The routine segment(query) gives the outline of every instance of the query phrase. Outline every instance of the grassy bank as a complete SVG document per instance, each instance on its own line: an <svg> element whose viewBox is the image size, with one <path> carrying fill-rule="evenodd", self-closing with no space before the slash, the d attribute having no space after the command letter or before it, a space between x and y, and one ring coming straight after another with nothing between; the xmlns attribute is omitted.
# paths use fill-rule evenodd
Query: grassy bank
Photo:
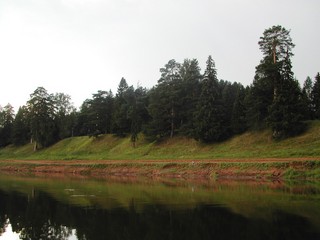
<svg viewBox="0 0 320 240"><path fill-rule="evenodd" d="M180 159L239 159L248 158L252 159L259 158L320 158L320 121L314 121L309 124L307 131L303 134L299 136L280 141L274 141L271 137L271 132L267 130L256 132L248 132L230 139L221 143L209 144L204 144L188 138L182 137L176 137L172 139L166 139L160 142L151 142L146 140L141 134L135 148L133 147L129 137L125 138L121 138L111 135L104 135L97 138L81 137L77 137L65 139L48 148L34 152L31 143L20 147L9 146L0 150L0 159L11 159L70 160L74 159L81 160L101 159L106 160L133 160L137 159L141 160Z"/></svg>

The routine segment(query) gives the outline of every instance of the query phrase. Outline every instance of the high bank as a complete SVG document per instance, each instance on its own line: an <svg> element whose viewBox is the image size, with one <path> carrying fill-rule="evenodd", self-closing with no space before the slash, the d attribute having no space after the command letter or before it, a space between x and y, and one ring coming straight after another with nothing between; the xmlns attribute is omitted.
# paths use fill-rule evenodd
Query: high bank
<svg viewBox="0 0 320 240"><path fill-rule="evenodd" d="M46 160L55 160L41 168L49 172L53 165L58 166L71 165L76 166L81 159L81 168L87 165L87 171L73 170L75 172L94 172L104 174L112 174L106 170L112 168L115 174L118 167L119 173L136 175L143 174L155 175L196 176L215 177L229 174L242 176L246 172L254 177L301 176L306 177L311 170L313 178L318 176L320 155L320 121L314 121L309 124L308 128L304 134L281 141L274 141L269 130L245 133L220 143L206 144L184 137L177 137L151 142L142 135L139 136L137 144L134 148L129 137L122 138L111 135L102 135L97 138L83 137L77 137L65 139L48 148L34 152L31 143L20 147L10 146L0 150L1 168L9 166L13 169L23 164L12 160L24 160L23 165L30 164L29 169L35 164L39 167ZM124 173L126 168L130 173Z"/></svg>

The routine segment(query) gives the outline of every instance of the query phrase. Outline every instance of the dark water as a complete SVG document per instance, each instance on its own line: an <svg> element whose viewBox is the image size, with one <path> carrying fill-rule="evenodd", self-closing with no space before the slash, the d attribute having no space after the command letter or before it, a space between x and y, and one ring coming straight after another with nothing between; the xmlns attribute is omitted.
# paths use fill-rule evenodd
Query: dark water
<svg viewBox="0 0 320 240"><path fill-rule="evenodd" d="M167 180L152 182L148 180L106 180L22 177L1 176L0 181L0 239L140 239L175 239L291 239L320 239L320 183L227 182L194 182Z"/></svg>

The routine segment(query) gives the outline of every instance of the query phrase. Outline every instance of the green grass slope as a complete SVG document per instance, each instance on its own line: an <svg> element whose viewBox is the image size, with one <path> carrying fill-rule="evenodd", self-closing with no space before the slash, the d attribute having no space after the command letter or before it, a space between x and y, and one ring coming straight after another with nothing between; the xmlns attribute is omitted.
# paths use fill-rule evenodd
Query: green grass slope
<svg viewBox="0 0 320 240"><path fill-rule="evenodd" d="M248 132L230 139L221 143L209 144L204 144L185 137L176 137L172 139L167 139L160 142L148 142L141 134L135 148L133 147L129 137L121 138L111 135L104 135L97 138L81 137L77 137L65 139L48 148L34 152L31 143L21 147L10 146L0 149L0 159L53 159L57 160L86 159L109 159L116 160L121 159L125 160L144 159L209 159L236 158L274 158L297 157L320 157L320 121L314 121L309 123L307 131L303 134L299 136L280 141L274 141L271 137L271 132L267 130L256 132Z"/></svg>

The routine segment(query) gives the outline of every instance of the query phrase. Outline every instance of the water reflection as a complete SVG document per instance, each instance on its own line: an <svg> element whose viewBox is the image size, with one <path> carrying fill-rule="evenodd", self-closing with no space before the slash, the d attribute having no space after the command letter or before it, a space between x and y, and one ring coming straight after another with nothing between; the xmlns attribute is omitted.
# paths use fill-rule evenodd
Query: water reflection
<svg viewBox="0 0 320 240"><path fill-rule="evenodd" d="M168 181L155 183L150 185L144 182L134 183L125 183L102 181L61 179L57 180L29 178L0 178L0 226L4 226L1 238L12 228L12 234L17 233L9 239L162 239L291 239L320 239L319 207L319 189L317 184L310 184L304 187L310 190L305 191L302 185L265 184L255 183L251 184L243 183L208 183L204 184Z"/></svg>
<svg viewBox="0 0 320 240"><path fill-rule="evenodd" d="M12 226L9 219L8 218L1 229L0 227L0 240L19 240L20 238L20 233L13 232L12 230Z"/></svg>

